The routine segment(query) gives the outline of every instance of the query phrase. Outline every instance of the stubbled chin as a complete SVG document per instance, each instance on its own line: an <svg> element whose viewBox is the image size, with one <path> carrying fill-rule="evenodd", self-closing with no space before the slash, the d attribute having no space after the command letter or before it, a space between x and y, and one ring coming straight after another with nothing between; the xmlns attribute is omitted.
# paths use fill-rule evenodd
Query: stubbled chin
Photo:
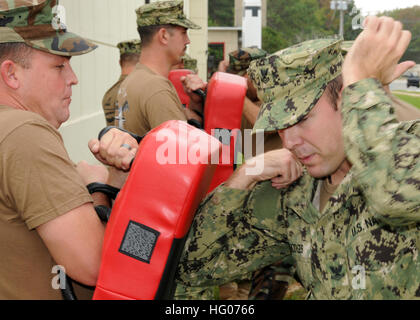
<svg viewBox="0 0 420 320"><path fill-rule="evenodd" d="M331 174L328 170L324 170L318 166L314 165L305 165L306 168L309 174L314 178L321 179L319 178L324 178L330 175Z"/></svg>

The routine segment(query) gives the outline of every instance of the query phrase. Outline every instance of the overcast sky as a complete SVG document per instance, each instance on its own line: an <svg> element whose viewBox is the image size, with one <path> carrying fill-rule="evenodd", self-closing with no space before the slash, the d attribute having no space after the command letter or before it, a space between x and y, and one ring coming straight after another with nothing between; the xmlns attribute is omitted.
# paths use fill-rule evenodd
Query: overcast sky
<svg viewBox="0 0 420 320"><path fill-rule="evenodd" d="M420 0L355 0L356 7L361 10L363 15L371 14L375 14L379 11L380 12L387 10L391 10L399 8L404 8L411 7L416 5L420 5Z"/></svg>

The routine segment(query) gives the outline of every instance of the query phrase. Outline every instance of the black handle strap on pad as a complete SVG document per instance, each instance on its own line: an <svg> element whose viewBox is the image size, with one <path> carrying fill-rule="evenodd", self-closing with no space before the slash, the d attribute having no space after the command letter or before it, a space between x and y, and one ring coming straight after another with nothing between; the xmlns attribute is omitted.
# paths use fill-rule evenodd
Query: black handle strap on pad
<svg viewBox="0 0 420 320"><path fill-rule="evenodd" d="M202 89L199 89L195 90L192 92L198 95L202 98L203 102L204 103L206 99L206 92Z"/></svg>
<svg viewBox="0 0 420 320"><path fill-rule="evenodd" d="M95 206L95 210L97 214L101 221L106 222L108 222L111 214L111 208L108 207L103 205L99 205L101 206Z"/></svg>
<svg viewBox="0 0 420 320"><path fill-rule="evenodd" d="M100 131L98 135L98 140L99 140L110 130L114 128L118 129L119 130L127 133L131 135L137 142L138 143L140 143L143 138L143 136L139 136L122 128L121 128L114 126L107 126Z"/></svg>
<svg viewBox="0 0 420 320"><path fill-rule="evenodd" d="M87 185L87 188L90 194L92 194L96 192L100 192L105 194L107 195L109 199L115 200L120 190L120 189L114 187L106 184L95 182ZM108 222L111 212L111 208L108 207L103 205L99 205L101 206L95 206L96 213L97 213L99 218L104 222Z"/></svg>
<svg viewBox="0 0 420 320"><path fill-rule="evenodd" d="M120 190L120 189L114 187L106 184L95 182L93 183L91 183L86 186L90 194L92 194L96 192L100 192L105 194L111 199L115 200L115 199L118 194Z"/></svg>
<svg viewBox="0 0 420 320"><path fill-rule="evenodd" d="M141 142L144 137L145 136L139 136L122 128L121 128L114 126L107 126L100 131L98 135L98 140L99 140L110 130L114 128L115 128L121 131L125 132L129 134L136 140L138 144ZM130 169L124 171L128 171L130 170L134 160L134 158L133 158L130 163L129 168Z"/></svg>
<svg viewBox="0 0 420 320"><path fill-rule="evenodd" d="M61 288L61 292L62 294L63 300L78 300L74 292L74 291L72 283L72 279L68 276L66 275L65 279L65 283L64 288Z"/></svg>
<svg viewBox="0 0 420 320"><path fill-rule="evenodd" d="M190 119L186 122L189 124L199 129L204 129L204 114L197 110L193 110L197 115L201 117L202 121L202 124L200 124L197 120L193 119ZM201 97L203 101L203 106L205 106L206 96L206 91L205 91L202 89L196 89L198 90L194 90L193 92ZM203 108L204 110L204 107Z"/></svg>
<svg viewBox="0 0 420 320"><path fill-rule="evenodd" d="M70 277L66 275L65 280L65 284L64 289L61 289L62 296L63 300L74 300L72 301L78 300L78 299L75 294L73 286L73 281ZM84 285L78 282L79 286L90 289L90 290L94 290L95 287L92 287Z"/></svg>
<svg viewBox="0 0 420 320"><path fill-rule="evenodd" d="M190 119L186 122L189 124L199 129L204 129L200 122L198 120L194 119Z"/></svg>

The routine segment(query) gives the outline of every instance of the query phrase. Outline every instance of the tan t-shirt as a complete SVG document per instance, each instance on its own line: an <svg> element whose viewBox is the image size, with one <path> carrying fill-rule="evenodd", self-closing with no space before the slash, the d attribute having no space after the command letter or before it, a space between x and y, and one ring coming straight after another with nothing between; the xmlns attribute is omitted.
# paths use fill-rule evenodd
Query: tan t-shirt
<svg viewBox="0 0 420 320"><path fill-rule="evenodd" d="M0 299L62 299L60 290L53 289L52 283L57 274L52 272L52 268L56 265L46 247L35 229L39 226L79 206L92 200L81 178L78 174L66 151L60 133L40 116L31 112L17 110L9 107L0 106L0 260Z"/></svg>
<svg viewBox="0 0 420 320"><path fill-rule="evenodd" d="M126 79L127 75L121 75L119 79L105 94L102 101L102 105L104 112L107 127L108 126L113 126L115 123L115 115L118 109L117 100L118 93L121 83Z"/></svg>
<svg viewBox="0 0 420 320"><path fill-rule="evenodd" d="M136 134L142 136L152 129L169 120L187 120L184 109L173 85L168 79L154 72L144 65L138 63L136 68L126 79L121 85L118 97L118 105L122 107L125 120L123 127L127 130Z"/></svg>

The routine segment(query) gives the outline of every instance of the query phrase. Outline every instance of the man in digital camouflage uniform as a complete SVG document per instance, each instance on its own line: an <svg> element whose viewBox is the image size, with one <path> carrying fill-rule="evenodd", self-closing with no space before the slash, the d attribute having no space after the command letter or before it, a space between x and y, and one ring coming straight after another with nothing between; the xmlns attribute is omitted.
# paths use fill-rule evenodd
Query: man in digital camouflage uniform
<svg viewBox="0 0 420 320"><path fill-rule="evenodd" d="M246 102L249 102L249 105L245 103L243 112L244 118L247 122L246 127L252 129L254 123L257 117L259 111L259 107L261 103L258 98L256 90L249 78L247 74L247 70L251 62L258 59L265 57L267 54L267 52L261 49L254 47L248 48L241 48L229 53L227 61L222 61L219 65L218 71L225 72L238 75L246 78L247 80L248 87L246 99ZM249 106L250 105L254 107Z"/></svg>
<svg viewBox="0 0 420 320"><path fill-rule="evenodd" d="M247 70L251 62L258 59L265 57L267 54L267 52L261 49L254 47L248 48L241 48L235 51L229 53L229 62L224 71L219 64L219 71L223 71L241 76L246 78L247 80L248 87L246 99L244 105L242 126L246 129L252 129L258 115L259 109L261 103L258 98L256 90L254 86L250 80L247 74Z"/></svg>
<svg viewBox="0 0 420 320"><path fill-rule="evenodd" d="M310 299L402 299L420 298L419 250L420 236L420 168L419 157L420 121L397 122L392 104L383 87L412 66L414 62L397 63L406 49L412 34L402 30L402 24L386 17L368 17L364 28L343 63L340 40L313 40L286 49L253 63L248 71L264 102L254 129L278 131L285 148L265 154L263 173L257 176L246 173L257 163L255 158L239 168L224 185L219 186L202 203L194 220L178 270L177 298L213 299L213 287L239 279L249 278L254 271L281 260L285 282L293 283L295 276L307 291ZM343 89L335 102L327 89L336 80L342 69ZM273 188L269 180L276 176L284 188Z"/></svg>
<svg viewBox="0 0 420 320"><path fill-rule="evenodd" d="M133 39L135 40L124 41L117 44L120 54L120 58L119 62L121 69L121 73L120 77L116 83L109 89L108 89L103 98L102 103L107 127L115 124L115 120L116 112L118 112L117 95L121 84L131 72L132 72L139 60L141 49L141 42L137 39Z"/></svg>
<svg viewBox="0 0 420 320"><path fill-rule="evenodd" d="M300 299L305 296L305 292L301 285L297 282L290 282L290 279L287 279L282 271L281 261L273 265L266 267L259 271L254 275L251 290L249 294L249 299ZM420 110L413 106L402 101L394 96L389 89L389 85L384 85L384 89L392 100L396 118L399 121L406 121L420 119ZM347 54L354 42L355 41L343 41L341 46L343 57Z"/></svg>

